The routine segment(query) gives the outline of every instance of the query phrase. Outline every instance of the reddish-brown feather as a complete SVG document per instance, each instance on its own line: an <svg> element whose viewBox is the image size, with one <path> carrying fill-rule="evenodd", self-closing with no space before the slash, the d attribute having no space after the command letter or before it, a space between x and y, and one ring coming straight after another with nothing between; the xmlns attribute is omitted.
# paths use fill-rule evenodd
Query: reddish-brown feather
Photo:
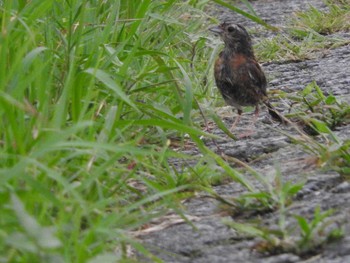
<svg viewBox="0 0 350 263"><path fill-rule="evenodd" d="M247 62L247 58L243 55L237 55L235 56L230 60L230 64L229 65L231 66L232 70L237 70L240 66L245 64Z"/></svg>

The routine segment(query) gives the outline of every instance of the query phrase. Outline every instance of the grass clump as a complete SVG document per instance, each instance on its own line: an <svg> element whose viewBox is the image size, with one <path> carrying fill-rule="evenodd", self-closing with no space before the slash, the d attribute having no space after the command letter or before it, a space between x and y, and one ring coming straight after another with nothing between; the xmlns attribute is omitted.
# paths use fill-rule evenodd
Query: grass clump
<svg viewBox="0 0 350 263"><path fill-rule="evenodd" d="M104 1L100 3L88 1L35 1L2 1L0 6L1 36L0 54L2 62L0 68L0 171L2 179L0 183L1 217L0 253L6 262L87 262L96 259L114 256L113 262L127 257L125 246L132 244L139 252L152 257L142 246L129 238L128 231L135 230L153 218L163 215L172 208L181 213L177 203L185 196L183 192L195 189L199 184L210 185L209 172L203 173L204 165L199 162L194 171L173 167L172 159L200 161L188 155L179 153L172 149L172 137L185 144L184 135L195 138L208 135L192 123L192 112L198 111L196 100L204 97L204 91L212 83L210 79L205 84L201 85L211 66L206 63L212 51L203 47L205 40L202 36L205 15L200 11L204 3L168 1ZM195 177L199 171L202 177ZM198 139L197 144L204 143Z"/></svg>
<svg viewBox="0 0 350 263"><path fill-rule="evenodd" d="M294 117L298 118L302 118L311 125L312 123L311 119L316 119L324 123L328 129L334 130L337 127L345 125L350 122L350 109L349 104L336 97L332 94L325 94L317 84L315 81L314 81L309 84L302 90L296 93L280 93L281 96L289 100L290 107L288 116L292 118Z"/></svg>
<svg viewBox="0 0 350 263"><path fill-rule="evenodd" d="M315 57L317 53L325 49L334 48L343 45L349 41L333 38L328 38L319 34L315 32L311 32L301 31L294 30L294 35L299 34L298 40L292 36L288 34L282 34L274 37L270 39L265 39L259 42L255 47L258 59L261 61L296 61L308 59Z"/></svg>
<svg viewBox="0 0 350 263"><path fill-rule="evenodd" d="M257 56L260 61L271 61L275 60L282 61L294 61L314 58L320 51L337 47L348 44L350 40L340 37L328 36L336 32L349 30L350 26L349 20L350 14L350 3L346 0L342 1L326 1L327 11L322 11L310 5L309 10L297 12L295 18L291 19L287 28L283 32L272 38L263 40L255 46Z"/></svg>
<svg viewBox="0 0 350 263"><path fill-rule="evenodd" d="M350 108L348 103L336 97L332 94L325 94L315 82L311 82L301 91L294 93L287 93L281 92L280 96L286 100L290 106L289 112L287 115L291 120L308 134L316 137L307 136L304 134L298 138L285 133L292 141L303 146L304 150L314 156L316 165L325 169L339 172L345 179L349 179L350 155L350 147L349 140L337 136L335 130L350 123Z"/></svg>
<svg viewBox="0 0 350 263"><path fill-rule="evenodd" d="M293 21L294 25L301 28L309 28L323 35L328 35L340 31L346 31L350 29L350 19L349 21L350 13L350 2L347 0L329 0L324 3L326 3L327 9L323 11L316 8L312 6L306 11L296 13L296 17Z"/></svg>
<svg viewBox="0 0 350 263"><path fill-rule="evenodd" d="M335 240L342 238L343 234L343 230L334 224L335 222L330 217L333 213L332 209L322 213L321 208L317 207L311 220L299 215L294 215L295 221L295 227L287 226L284 221L287 212L280 213L280 221L275 227L267 228L254 224L244 224L236 222L226 222L229 226L238 231L251 237L258 238L257 243L251 248L263 254L272 254L293 253L306 258L316 254L326 244Z"/></svg>

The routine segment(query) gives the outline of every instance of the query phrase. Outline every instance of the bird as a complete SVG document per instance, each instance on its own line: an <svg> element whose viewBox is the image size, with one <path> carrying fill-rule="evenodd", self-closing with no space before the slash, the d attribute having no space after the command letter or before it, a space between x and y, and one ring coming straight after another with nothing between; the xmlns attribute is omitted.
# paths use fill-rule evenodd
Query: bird
<svg viewBox="0 0 350 263"><path fill-rule="evenodd" d="M255 57L250 34L247 31L242 25L228 22L224 22L219 25L208 29L215 34L221 36L224 43L224 48L220 53L214 65L214 76L216 85L220 92L226 104L232 106L237 109L238 115L232 125L231 132L233 131L240 119L243 112L243 107L248 106L255 106L253 125L255 124L259 114L259 104L262 103L266 105L269 113L272 118L282 123L286 123L286 118L277 111L270 103L267 93L267 81L264 72Z"/></svg>

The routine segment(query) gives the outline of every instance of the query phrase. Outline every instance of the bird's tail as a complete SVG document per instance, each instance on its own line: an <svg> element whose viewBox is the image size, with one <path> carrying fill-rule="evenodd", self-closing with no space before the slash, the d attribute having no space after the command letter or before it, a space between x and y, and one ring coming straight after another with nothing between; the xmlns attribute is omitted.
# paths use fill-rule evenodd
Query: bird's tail
<svg viewBox="0 0 350 263"><path fill-rule="evenodd" d="M268 100L264 101L264 103L267 107L270 115L273 119L283 124L287 124L290 123L290 120L289 120L278 111L274 108Z"/></svg>

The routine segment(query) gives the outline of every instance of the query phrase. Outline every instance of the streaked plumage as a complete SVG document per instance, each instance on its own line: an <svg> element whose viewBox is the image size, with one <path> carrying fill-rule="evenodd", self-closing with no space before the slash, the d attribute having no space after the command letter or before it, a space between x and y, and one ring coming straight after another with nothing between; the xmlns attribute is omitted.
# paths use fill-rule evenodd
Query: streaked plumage
<svg viewBox="0 0 350 263"><path fill-rule="evenodd" d="M265 75L262 69L255 59L250 36L244 27L237 24L223 23L218 26L210 29L211 31L220 35L226 45L215 62L214 73L216 84L226 103L238 109L238 116L232 127L237 124L242 113L242 107L247 106L255 106L255 118L257 118L259 111L259 103L264 103L268 108L270 115L278 121L283 122L284 118L278 113L268 101L267 92L267 83Z"/></svg>

